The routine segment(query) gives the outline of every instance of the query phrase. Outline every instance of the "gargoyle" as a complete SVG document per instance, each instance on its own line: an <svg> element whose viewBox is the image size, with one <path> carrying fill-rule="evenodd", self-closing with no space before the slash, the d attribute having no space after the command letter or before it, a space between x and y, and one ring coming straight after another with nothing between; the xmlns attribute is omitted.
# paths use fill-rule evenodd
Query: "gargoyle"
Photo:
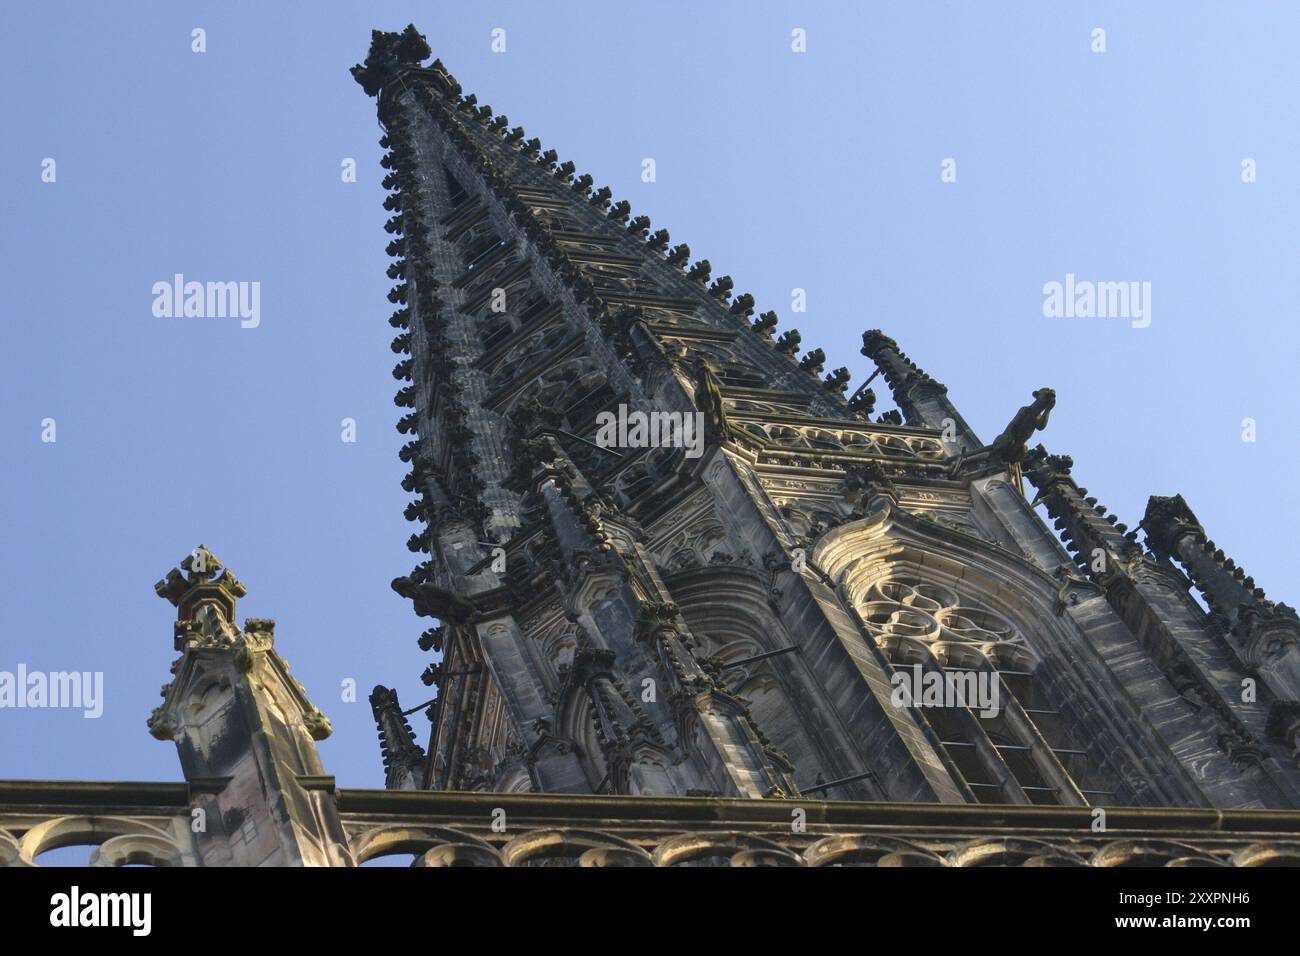
<svg viewBox="0 0 1300 956"><path fill-rule="evenodd" d="M1042 388L1032 392L1033 404L1021 407L1006 428L989 447L993 455L1009 465L1019 462L1025 456L1028 441L1034 432L1043 430L1047 425L1050 414L1056 402L1056 392L1050 388Z"/></svg>
<svg viewBox="0 0 1300 956"><path fill-rule="evenodd" d="M1050 388L1040 388L1032 393L1034 401L1029 405L1021 407L1003 432L990 444L968 455L959 456L954 462L949 473L955 475L961 472L969 472L991 464L996 467L1018 464L1027 454L1027 443L1034 432L1044 429L1056 401L1055 391Z"/></svg>
<svg viewBox="0 0 1300 956"><path fill-rule="evenodd" d="M441 621L456 623L464 623L472 620L479 614L479 607L472 601L454 592L429 584L416 583L409 577L399 577L392 581L392 589L402 596L412 600L417 615L437 618Z"/></svg>

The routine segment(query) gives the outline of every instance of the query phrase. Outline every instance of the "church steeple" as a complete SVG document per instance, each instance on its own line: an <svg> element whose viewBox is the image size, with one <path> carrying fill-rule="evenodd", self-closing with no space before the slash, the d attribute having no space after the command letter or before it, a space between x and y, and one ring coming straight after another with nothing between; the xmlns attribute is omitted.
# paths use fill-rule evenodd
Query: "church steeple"
<svg viewBox="0 0 1300 956"><path fill-rule="evenodd" d="M1166 574L1111 527L1099 527L1054 461L1027 449L1057 400L1041 388L987 447L938 383L879 330L864 333L863 353L875 362L898 407L878 414L869 381L850 391L850 376L703 256L459 85L411 26L401 34L377 34L355 78L379 102L389 223L400 433L417 565L392 586L439 625L420 639L421 651L442 654L423 674L438 689L427 750L413 750L392 698L377 701L392 787L421 777L431 788L769 796L816 792L844 798L1077 804L1089 800L1182 805L1222 800L1281 802L1294 782L1273 764L1281 748L1263 741L1263 710L1231 704L1212 682L1223 655L1198 609L1155 595L1147 578ZM983 673L1017 701L1008 709L972 707L965 698L938 712L898 704L896 682L914 666L934 674ZM1137 583L1075 567L1022 492L1023 467L1072 535L1122 565ZM1209 718L1144 723L1140 707L1167 708L1177 694L1194 694ZM1127 669L1091 663L1120 648L1151 661ZM1240 780L1201 774L1217 761L1254 767ZM1143 614L1179 621L1160 631ZM1225 756L1203 756L1221 740Z"/></svg>

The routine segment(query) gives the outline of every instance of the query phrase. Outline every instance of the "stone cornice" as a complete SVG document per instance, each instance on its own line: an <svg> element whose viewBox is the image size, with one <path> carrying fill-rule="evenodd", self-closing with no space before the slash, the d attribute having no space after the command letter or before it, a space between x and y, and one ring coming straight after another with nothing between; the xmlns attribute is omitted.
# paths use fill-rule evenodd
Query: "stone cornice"
<svg viewBox="0 0 1300 956"><path fill-rule="evenodd" d="M714 826L768 824L789 830L791 806L805 810L808 824L865 826L988 827L1019 830L1077 830L1090 833L1095 819L1091 807L826 801L803 798L762 800L703 797L664 797L551 794L518 794L442 791L391 791L338 789L337 796L341 813L372 818L391 815L450 816L490 819L492 808L501 807L513 821L545 821L551 826L567 820L590 819L636 823L708 824ZM1300 811L1116 807L1107 809L1107 830L1184 830L1205 834L1223 832L1300 833Z"/></svg>

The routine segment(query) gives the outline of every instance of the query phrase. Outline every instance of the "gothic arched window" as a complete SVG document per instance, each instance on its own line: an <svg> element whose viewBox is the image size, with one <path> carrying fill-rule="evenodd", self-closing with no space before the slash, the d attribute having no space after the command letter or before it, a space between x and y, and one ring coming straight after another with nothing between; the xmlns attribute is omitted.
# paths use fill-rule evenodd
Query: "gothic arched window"
<svg viewBox="0 0 1300 956"><path fill-rule="evenodd" d="M894 668L895 700L902 706L914 706L936 734L950 762L978 802L1087 805L1114 794L1085 750L1072 739L1057 709L1048 698L1039 675L1040 664L1016 623L948 585L921 581L915 577L898 577L874 584L858 608L867 628Z"/></svg>

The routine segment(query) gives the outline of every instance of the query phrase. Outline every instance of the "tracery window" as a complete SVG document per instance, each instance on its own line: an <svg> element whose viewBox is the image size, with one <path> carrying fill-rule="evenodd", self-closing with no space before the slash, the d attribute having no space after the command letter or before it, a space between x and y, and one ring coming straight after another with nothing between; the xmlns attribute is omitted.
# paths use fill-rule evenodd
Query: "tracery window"
<svg viewBox="0 0 1300 956"><path fill-rule="evenodd" d="M1057 707L1046 696L1039 674L1040 663L1016 623L948 585L922 581L915 577L900 577L874 584L858 607L867 628L894 667L895 686L907 689L896 696L917 709L937 735L948 758L978 802L1089 805L1114 797L1114 790L1086 751L1072 739Z"/></svg>

